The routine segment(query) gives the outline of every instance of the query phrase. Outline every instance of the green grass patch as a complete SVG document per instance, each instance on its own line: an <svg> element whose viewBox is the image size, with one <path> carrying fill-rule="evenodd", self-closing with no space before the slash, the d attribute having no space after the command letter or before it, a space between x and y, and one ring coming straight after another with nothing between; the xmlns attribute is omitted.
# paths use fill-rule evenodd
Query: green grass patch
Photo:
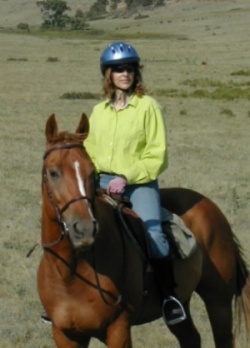
<svg viewBox="0 0 250 348"><path fill-rule="evenodd" d="M201 79L187 79L180 83L183 85L193 87L220 87L224 85L222 82L204 78L199 78Z"/></svg>
<svg viewBox="0 0 250 348"><path fill-rule="evenodd" d="M157 89L153 91L153 94L158 96L161 97L175 97L180 96L180 91L179 91L176 89Z"/></svg>
<svg viewBox="0 0 250 348"><path fill-rule="evenodd" d="M250 88L245 88L245 89L237 87L223 86L224 87L217 88L215 91L210 93L210 97L213 99L220 99L231 100L242 99L246 99L250 100Z"/></svg>
<svg viewBox="0 0 250 348"><path fill-rule="evenodd" d="M160 33L153 33L142 31L134 32L124 32L131 27L127 26L125 28L119 27L114 31L105 31L101 29L97 29L75 30L44 30L36 28L32 28L29 32L25 31L18 30L13 28L1 28L0 33L4 33L13 34L33 36L40 37L45 37L51 39L87 39L92 38L90 39L110 40L108 41L117 40L127 40L152 39L156 40L169 39L173 39L180 40L183 36L168 33L164 32Z"/></svg>
<svg viewBox="0 0 250 348"><path fill-rule="evenodd" d="M199 78L201 79L189 79L185 80L179 84L195 88L200 87L206 88L207 87L220 87L218 88L239 87L250 86L250 82L240 82L229 81L226 85L225 83L220 81L203 78Z"/></svg>
<svg viewBox="0 0 250 348"><path fill-rule="evenodd" d="M244 69L234 72L231 73L231 76L250 76L250 70L245 70Z"/></svg>
<svg viewBox="0 0 250 348"><path fill-rule="evenodd" d="M230 81L226 84L220 81L203 78L198 79L187 79L180 83L180 85L187 86L193 89L190 91L179 89L159 89L154 92L157 96L173 97L192 98L202 98L218 100L225 100L250 99L250 82L236 83L234 81Z"/></svg>
<svg viewBox="0 0 250 348"><path fill-rule="evenodd" d="M217 88L213 91L209 91L205 89L197 89L193 91L189 92L180 90L172 89L158 89L153 92L156 96L165 97L170 97L193 98L203 98L217 100L226 100L231 101L229 100L245 99L250 100L250 88L243 88L228 86L222 86Z"/></svg>

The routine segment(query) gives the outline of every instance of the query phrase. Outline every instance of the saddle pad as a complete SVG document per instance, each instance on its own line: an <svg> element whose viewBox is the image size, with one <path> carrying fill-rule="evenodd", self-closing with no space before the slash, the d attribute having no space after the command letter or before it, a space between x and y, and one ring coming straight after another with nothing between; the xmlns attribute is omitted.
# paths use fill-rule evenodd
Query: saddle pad
<svg viewBox="0 0 250 348"><path fill-rule="evenodd" d="M181 218L177 215L169 211L162 207L162 219L164 230L171 245L175 253L179 258L183 259L187 258L192 255L197 248L197 242L193 234L190 229L186 226Z"/></svg>

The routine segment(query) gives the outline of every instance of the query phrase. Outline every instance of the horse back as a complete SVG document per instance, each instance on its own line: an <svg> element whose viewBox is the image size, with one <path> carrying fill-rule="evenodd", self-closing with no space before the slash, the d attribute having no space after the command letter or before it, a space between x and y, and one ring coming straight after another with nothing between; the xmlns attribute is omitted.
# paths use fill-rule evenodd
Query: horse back
<svg viewBox="0 0 250 348"><path fill-rule="evenodd" d="M162 206L172 212L180 216L184 215L184 214L197 204L206 197L197 192L190 189L184 188L163 188L165 189L160 189L160 198Z"/></svg>

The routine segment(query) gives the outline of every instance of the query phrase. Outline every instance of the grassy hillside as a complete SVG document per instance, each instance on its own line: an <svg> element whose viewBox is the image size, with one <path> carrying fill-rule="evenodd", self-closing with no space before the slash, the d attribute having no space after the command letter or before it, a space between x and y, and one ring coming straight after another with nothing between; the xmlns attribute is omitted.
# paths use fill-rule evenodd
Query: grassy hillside
<svg viewBox="0 0 250 348"><path fill-rule="evenodd" d="M64 93L89 95L100 92L99 54L110 40L121 38L135 44L144 64L145 83L152 94L163 105L168 132L169 154L170 163L168 170L160 176L160 186L182 186L197 190L213 199L227 216L237 236L246 250L250 249L249 232L250 191L249 185L250 169L249 155L250 113L250 68L249 55L250 5L249 0L208 1L189 0L185 1L169 1L165 10L159 9L149 13L147 18L141 19L129 18L113 19L91 22L92 29L103 29L105 35L77 36L50 35L43 36L36 32L24 35L0 32L1 55L0 107L1 202L0 216L1 226L0 244L1 262L0 287L0 347L11 348L54 348L50 327L44 326L40 320L41 307L36 290L36 274L42 251L39 247L29 259L24 256L40 235L40 196L42 157L45 148L44 129L49 114L56 113L60 129L74 130L83 111L89 114L99 99L61 99ZM175 339L169 332L161 319L153 323L133 329L134 348L149 348L178 347ZM0 26L14 26L21 22L35 23L35 12L39 20L39 13L33 1L12 1L1 1ZM195 323L202 336L203 348L213 348L212 337L204 306L195 295L192 301L192 311ZM90 348L103 348L102 344L93 339ZM90 1L75 1L74 5L85 3L87 7ZM240 340L237 347L244 347Z"/></svg>
<svg viewBox="0 0 250 348"><path fill-rule="evenodd" d="M36 6L36 0L1 0L0 3L1 8L0 15L0 27L14 27L20 23L27 23L30 25L39 25L42 21L40 9ZM70 6L72 15L74 14L77 8L79 8L83 11L87 11L93 2L94 1L88 0L81 0L83 1L75 0L67 0L68 5Z"/></svg>
<svg viewBox="0 0 250 348"><path fill-rule="evenodd" d="M202 1L194 0L165 0L167 6L152 10L148 8L137 11L131 17L134 18L142 13L142 16L155 17L158 19L158 23L166 17L172 11L172 7L174 10L179 7L184 11L191 11L195 10L197 6L202 8L202 12L201 15L203 15L213 7L215 12L220 11L220 7L224 10L237 9L245 8L244 3L246 4L247 2L236 2L232 0L200 0ZM41 24L42 20L40 9L36 4L36 0L28 1L30 0L1 0L0 3L1 7L0 16L0 27L15 27L20 23L27 23L31 26L36 26ZM94 2L94 0L66 0L71 10L68 15L74 15L76 10L80 8L83 12L87 11ZM127 23L127 18L123 21Z"/></svg>

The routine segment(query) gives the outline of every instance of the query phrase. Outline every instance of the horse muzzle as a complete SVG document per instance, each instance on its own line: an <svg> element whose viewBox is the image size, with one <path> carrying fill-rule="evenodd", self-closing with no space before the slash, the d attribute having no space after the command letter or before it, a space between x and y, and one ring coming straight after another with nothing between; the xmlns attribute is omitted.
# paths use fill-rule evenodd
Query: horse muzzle
<svg viewBox="0 0 250 348"><path fill-rule="evenodd" d="M93 219L93 220L89 221L79 220L73 222L67 225L68 229L68 234L72 244L75 249L87 248L93 245L95 241L98 230L98 226L97 221Z"/></svg>

